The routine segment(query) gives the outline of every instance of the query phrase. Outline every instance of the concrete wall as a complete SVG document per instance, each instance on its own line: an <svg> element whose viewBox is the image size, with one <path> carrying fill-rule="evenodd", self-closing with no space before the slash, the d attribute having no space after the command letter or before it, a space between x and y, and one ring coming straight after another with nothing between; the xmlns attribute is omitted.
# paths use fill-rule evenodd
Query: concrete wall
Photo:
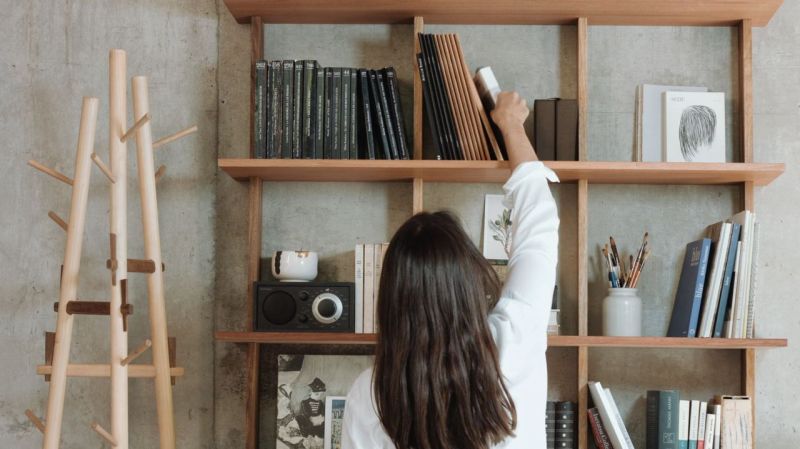
<svg viewBox="0 0 800 449"><path fill-rule="evenodd" d="M44 360L44 333L55 329L56 316L51 306L58 297L59 266L62 262L66 234L46 217L48 209L68 218L70 189L25 165L31 157L72 176L82 95L99 96L100 108L96 150L107 162L108 49L121 48L128 51L128 77L140 74L149 76L153 135L159 137L196 123L199 133L158 150L155 163L167 165L167 173L158 185L161 238L166 271L165 286L170 335L177 337L177 358L188 374L174 388L175 418L179 448L213 448L213 309L214 235L217 122L217 5L213 0L151 1L136 2L120 1L88 2L57 1L3 2L0 24L4 37L0 49L0 136L4 146L0 162L0 229L0 317L0 448L38 448L43 438L23 414L28 407L43 417L46 411L48 384L35 374L35 366ZM79 292L81 298L105 298L109 276L104 262L108 255L108 183L93 166ZM62 448L99 448L108 446L88 426L93 419L109 429L109 381L101 379L70 379L66 401ZM146 380L130 380L130 444L132 448L158 447L158 438L153 383ZM71 359L83 363L103 363L108 361L108 319L80 316L75 319ZM144 276L131 274L129 294L136 313L130 317L129 340L132 348L150 335ZM142 257L141 219L136 171L135 143L129 146L129 256ZM147 364L149 353L140 359Z"/></svg>

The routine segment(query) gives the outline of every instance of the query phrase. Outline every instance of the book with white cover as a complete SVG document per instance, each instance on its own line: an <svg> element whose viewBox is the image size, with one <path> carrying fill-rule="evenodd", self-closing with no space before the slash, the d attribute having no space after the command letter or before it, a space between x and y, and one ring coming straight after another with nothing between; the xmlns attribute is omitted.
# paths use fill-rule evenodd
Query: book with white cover
<svg viewBox="0 0 800 449"><path fill-rule="evenodd" d="M759 222L754 219L753 234L753 251L751 263L751 268L748 297L747 314L745 329L745 338L754 338L754 321L755 299L757 287L757 279L759 247Z"/></svg>
<svg viewBox="0 0 800 449"><path fill-rule="evenodd" d="M698 427L699 423L700 409L700 400L691 400L690 410L689 427L689 449L697 449Z"/></svg>
<svg viewBox="0 0 800 449"><path fill-rule="evenodd" d="M669 91L702 92L707 92L707 87L678 86L643 84L637 87L637 124L636 129L638 161L647 162L664 162L662 147L663 143L663 121L662 117L663 109L663 93Z"/></svg>
<svg viewBox="0 0 800 449"><path fill-rule="evenodd" d="M721 433L722 413L722 408L721 404L714 404L714 413L715 417L714 428L714 434L713 449L720 449L720 437Z"/></svg>
<svg viewBox="0 0 800 449"><path fill-rule="evenodd" d="M383 267L383 261L385 253L385 250L388 244L375 244L375 253L374 282L373 297L372 301L373 305L372 312L372 316L368 318L372 320L372 326L374 334L378 332L377 319L377 306L378 302L380 281Z"/></svg>
<svg viewBox="0 0 800 449"><path fill-rule="evenodd" d="M498 82L490 66L482 67L477 70L474 79L481 100L492 107L496 104L497 96L501 90Z"/></svg>
<svg viewBox="0 0 800 449"><path fill-rule="evenodd" d="M712 337L714 325L714 318L716 317L724 275L732 230L732 223L721 222L708 227L707 236L712 239L713 249L713 253L708 272L708 279L704 290L703 307L700 317L699 328L696 336L708 338Z"/></svg>
<svg viewBox="0 0 800 449"><path fill-rule="evenodd" d="M616 420L622 432L624 440L625 446L629 449L634 449L632 441L613 397L609 388L605 388L604 391L606 398Z"/></svg>
<svg viewBox="0 0 800 449"><path fill-rule="evenodd" d="M608 399L600 382L588 382L589 390L595 405L600 415L601 421L607 432L612 445L616 449L627 449L623 435L618 422L615 418Z"/></svg>
<svg viewBox="0 0 800 449"><path fill-rule="evenodd" d="M679 410L678 445L678 449L688 449L689 430L690 408L690 400L679 400Z"/></svg>
<svg viewBox="0 0 800 449"><path fill-rule="evenodd" d="M364 322L363 320L364 333L375 333L372 319L374 307L374 302L373 298L374 292L374 273L375 259L374 261L375 248L374 244L364 244L364 273L363 310Z"/></svg>
<svg viewBox="0 0 800 449"><path fill-rule="evenodd" d="M698 412L698 424L697 445L698 449L705 449L705 436L707 408L707 402L701 402Z"/></svg>
<svg viewBox="0 0 800 449"><path fill-rule="evenodd" d="M682 92L666 91L664 95L663 105L664 137L663 151L666 162L697 162L724 163L726 159L725 93L719 92Z"/></svg>
<svg viewBox="0 0 800 449"><path fill-rule="evenodd" d="M747 209L731 217L731 221L741 225L741 235L740 239L742 250L740 255L741 257L737 274L735 304L736 308L732 310L732 338L744 338L746 330L746 322L749 298L752 263L753 241L755 215Z"/></svg>
<svg viewBox="0 0 800 449"><path fill-rule="evenodd" d="M355 333L363 333L364 331L363 311L364 307L363 300L364 276L364 244L356 244L354 252L355 254L355 300L354 304L355 312Z"/></svg>
<svg viewBox="0 0 800 449"><path fill-rule="evenodd" d="M704 447L707 449L713 449L715 442L714 436L716 415L709 412L706 416L705 432L704 441Z"/></svg>

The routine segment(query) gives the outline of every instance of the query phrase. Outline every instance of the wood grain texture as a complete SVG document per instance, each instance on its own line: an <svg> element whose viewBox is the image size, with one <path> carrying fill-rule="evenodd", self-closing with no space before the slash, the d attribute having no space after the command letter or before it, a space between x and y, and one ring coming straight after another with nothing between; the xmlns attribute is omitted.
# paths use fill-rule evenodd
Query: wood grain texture
<svg viewBox="0 0 800 449"><path fill-rule="evenodd" d="M752 422L751 441L750 447L755 448L756 420L756 393L755 389L756 383L756 353L754 349L749 348L742 351L741 372L741 386L742 394L746 395L750 397L752 410L751 417Z"/></svg>
<svg viewBox="0 0 800 449"><path fill-rule="evenodd" d="M412 213L416 214L424 210L424 181L420 178L413 178L413 200Z"/></svg>
<svg viewBox="0 0 800 449"><path fill-rule="evenodd" d="M588 449L589 429L587 425L588 393L588 374L589 366L588 347L581 345L578 349L578 368L577 377L578 383L577 387L578 399L578 449Z"/></svg>
<svg viewBox="0 0 800 449"><path fill-rule="evenodd" d="M248 23L251 16L261 16L266 23L410 23L415 16L423 16L428 23L468 24L571 24L579 17L587 17L592 24L612 25L732 25L744 18L751 19L754 26L765 26L781 4L782 0L621 0L502 0L490 2L478 0L410 0L399 2L348 0L329 1L319 0L223 0L233 16L241 23Z"/></svg>
<svg viewBox="0 0 800 449"><path fill-rule="evenodd" d="M741 162L753 162L753 101L752 97L753 93L752 86L752 21L749 19L743 19L739 26L739 50L738 54L739 76L739 98L740 134L742 158Z"/></svg>
<svg viewBox="0 0 800 449"><path fill-rule="evenodd" d="M509 163L500 161L382 160L321 160L263 159L218 159L218 166L229 175L238 180L246 180L254 177L269 181L345 181L350 182L373 181L406 181L416 178L438 182L485 182L504 183L510 175ZM556 172L562 182L574 182L584 178L590 183L613 184L732 184L752 180L755 185L767 185L784 172L784 163L723 163L662 163L587 161L546 161L545 164Z"/></svg>
<svg viewBox="0 0 800 449"><path fill-rule="evenodd" d="M580 161L586 161L588 158L588 145L587 141L588 115L588 20L585 16L578 19L577 36L577 86L578 96L577 100L578 106L578 157Z"/></svg>
<svg viewBox="0 0 800 449"><path fill-rule="evenodd" d="M111 370L109 364L70 364L67 368L67 376L72 377L110 377ZM127 366L128 376L132 378L155 378L155 367L152 365L145 365L133 364ZM52 374L52 365L37 365L36 372L39 375L48 375ZM180 377L186 373L183 367L172 367L170 370L170 375Z"/></svg>
<svg viewBox="0 0 800 449"><path fill-rule="evenodd" d="M420 43L418 37L418 33L424 33L424 19L420 15L413 18L414 30L413 40L414 44L412 59L412 67L414 68L413 83L413 159L418 160L423 159L423 112L424 108L423 99L423 89L416 55L421 52Z"/></svg>
<svg viewBox="0 0 800 449"><path fill-rule="evenodd" d="M578 235L577 236L577 260L578 264L577 268L578 312L578 334L582 336L588 335L588 266L587 257L588 259L588 183L585 179L578 182L577 217L578 221L577 226Z"/></svg>

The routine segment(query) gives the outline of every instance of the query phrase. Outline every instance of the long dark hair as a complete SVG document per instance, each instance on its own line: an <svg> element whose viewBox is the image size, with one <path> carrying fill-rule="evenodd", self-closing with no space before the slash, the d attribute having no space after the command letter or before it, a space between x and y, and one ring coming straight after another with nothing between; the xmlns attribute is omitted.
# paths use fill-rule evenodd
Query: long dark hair
<svg viewBox="0 0 800 449"><path fill-rule="evenodd" d="M385 430L398 449L486 449L512 435L516 425L516 409L500 372L497 350L486 317L500 295L500 282L496 273L468 237L454 216L447 212L423 213L411 217L394 235L385 254L380 282L377 309L378 336L374 374L374 391L378 414Z"/></svg>

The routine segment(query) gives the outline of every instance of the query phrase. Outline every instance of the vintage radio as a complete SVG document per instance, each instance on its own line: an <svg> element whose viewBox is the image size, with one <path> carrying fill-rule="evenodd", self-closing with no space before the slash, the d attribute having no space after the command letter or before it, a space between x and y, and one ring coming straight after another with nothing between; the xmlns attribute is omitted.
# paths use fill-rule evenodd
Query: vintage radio
<svg viewBox="0 0 800 449"><path fill-rule="evenodd" d="M354 302L355 288L353 283L341 282L256 282L254 290L254 330L269 332L283 331L292 332L355 332L355 317Z"/></svg>

